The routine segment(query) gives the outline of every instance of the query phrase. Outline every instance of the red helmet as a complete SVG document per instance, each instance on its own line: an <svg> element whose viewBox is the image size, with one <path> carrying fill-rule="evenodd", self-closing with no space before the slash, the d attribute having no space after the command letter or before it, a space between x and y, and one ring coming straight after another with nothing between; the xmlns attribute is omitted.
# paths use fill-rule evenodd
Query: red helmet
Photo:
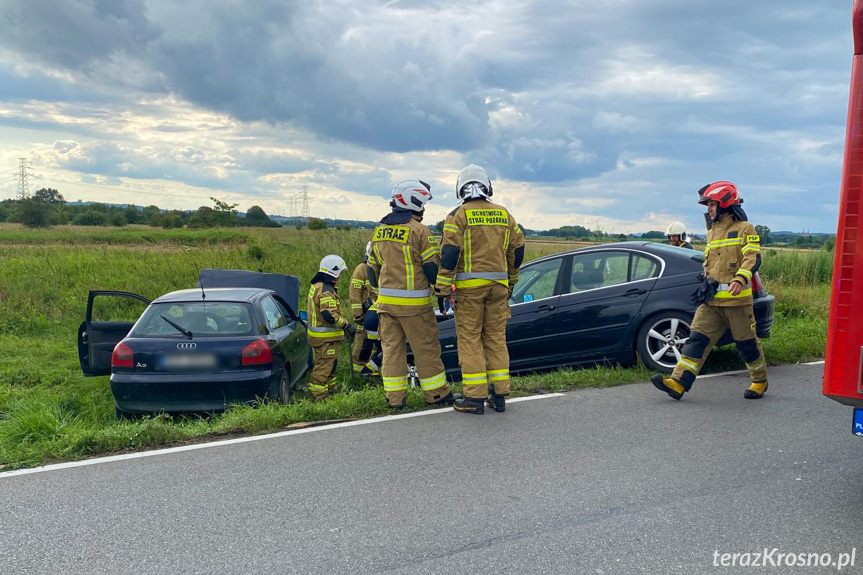
<svg viewBox="0 0 863 575"><path fill-rule="evenodd" d="M714 201L718 202L720 208L727 208L737 205L742 204L742 200L735 185L727 181L718 181L707 185L699 190L699 198L698 203L705 205L710 201Z"/></svg>

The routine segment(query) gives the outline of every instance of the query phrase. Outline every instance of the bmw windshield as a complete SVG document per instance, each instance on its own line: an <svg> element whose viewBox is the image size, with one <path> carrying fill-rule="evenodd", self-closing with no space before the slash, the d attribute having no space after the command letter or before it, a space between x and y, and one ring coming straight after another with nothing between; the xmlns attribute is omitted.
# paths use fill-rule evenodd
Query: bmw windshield
<svg viewBox="0 0 863 575"><path fill-rule="evenodd" d="M251 307L248 303L232 302L167 302L152 304L147 308L130 333L131 337L185 337L177 328L181 328L195 337L243 336L257 333L252 321Z"/></svg>

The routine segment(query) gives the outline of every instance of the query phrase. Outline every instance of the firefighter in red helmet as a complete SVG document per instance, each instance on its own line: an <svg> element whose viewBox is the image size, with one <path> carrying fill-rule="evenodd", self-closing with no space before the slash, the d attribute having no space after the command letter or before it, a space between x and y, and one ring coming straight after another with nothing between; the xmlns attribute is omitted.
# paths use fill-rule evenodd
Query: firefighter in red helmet
<svg viewBox="0 0 863 575"><path fill-rule="evenodd" d="M700 189L698 203L707 206L709 227L702 284L692 298L698 304L688 340L681 351L681 356L670 378L656 373L651 379L653 385L678 401L690 390L711 349L729 328L737 349L749 372L751 384L744 394L747 399L762 398L768 388L766 362L760 342L757 338L752 296L751 281L761 264L760 238L741 207L743 202L734 183L719 180Z"/></svg>

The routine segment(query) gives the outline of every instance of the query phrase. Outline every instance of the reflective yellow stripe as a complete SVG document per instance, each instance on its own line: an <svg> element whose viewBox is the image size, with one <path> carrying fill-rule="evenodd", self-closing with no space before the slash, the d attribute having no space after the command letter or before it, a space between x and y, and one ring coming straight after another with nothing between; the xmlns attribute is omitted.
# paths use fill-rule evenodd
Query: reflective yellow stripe
<svg viewBox="0 0 863 575"><path fill-rule="evenodd" d="M510 378L510 374L508 369L500 369L498 370L488 370L488 379L492 381L496 381L505 380Z"/></svg>
<svg viewBox="0 0 863 575"><path fill-rule="evenodd" d="M730 291L720 291L716 293L715 298L718 299L735 299L749 297L752 295L751 287L743 289L737 296L732 295Z"/></svg>
<svg viewBox="0 0 863 575"><path fill-rule="evenodd" d="M387 391L398 391L407 389L407 376L392 377L388 377L384 376L383 378L382 376L384 389Z"/></svg>
<svg viewBox="0 0 863 575"><path fill-rule="evenodd" d="M382 304L386 304L407 306L432 305L433 299L431 296L418 298L414 298L390 296L385 296L381 295L378 299L377 303Z"/></svg>
<svg viewBox="0 0 863 575"><path fill-rule="evenodd" d="M309 390L315 392L313 391L322 392L326 392L328 391L328 387L327 385L323 385L313 384L310 383L308 386Z"/></svg>
<svg viewBox="0 0 863 575"><path fill-rule="evenodd" d="M410 253L410 246L403 246L403 251L405 263L406 279L406 289L411 290L413 289L414 281L414 271L413 264Z"/></svg>
<svg viewBox="0 0 863 575"><path fill-rule="evenodd" d="M432 257L438 253L439 253L439 248L435 246L427 249L421 254L422 260L424 261Z"/></svg>
<svg viewBox="0 0 863 575"><path fill-rule="evenodd" d="M465 271L468 272L472 271L472 249L470 229L466 229L464 234L465 252Z"/></svg>
<svg viewBox="0 0 863 575"><path fill-rule="evenodd" d="M354 373L355 372L359 372L363 370L364 364L354 363L352 365Z"/></svg>
<svg viewBox="0 0 863 575"><path fill-rule="evenodd" d="M441 371L441 373L432 377L423 379L422 377L420 380L420 384L421 388L425 391L430 391L442 387L446 382L445 373Z"/></svg>
<svg viewBox="0 0 863 575"><path fill-rule="evenodd" d="M338 331L328 332L322 332L307 331L308 336L315 338L331 338L336 337L341 338L345 337L343 331L339 330Z"/></svg>
<svg viewBox="0 0 863 575"><path fill-rule="evenodd" d="M495 283L499 283L505 286L508 286L508 282L505 280L472 279L471 279L467 280L457 280L455 283L456 288L465 288L482 286L491 284Z"/></svg>
<svg viewBox="0 0 863 575"><path fill-rule="evenodd" d="M359 279L353 279L355 280L351 280L351 284L354 288L358 289L362 289L363 285L363 280Z"/></svg>
<svg viewBox="0 0 863 575"><path fill-rule="evenodd" d="M731 238L729 239L715 240L708 243L708 247L712 248L715 247L720 247L736 245L743 245L744 241L743 238Z"/></svg>
<svg viewBox="0 0 863 575"><path fill-rule="evenodd" d="M448 277L439 275L437 277L437 283L443 286L448 286L452 285L453 282L452 277Z"/></svg>
<svg viewBox="0 0 863 575"><path fill-rule="evenodd" d="M352 303L351 306L352 309L362 309L362 304L358 303Z"/></svg>
<svg viewBox="0 0 863 575"><path fill-rule="evenodd" d="M760 247L758 246L754 246L751 244L747 244L741 250L743 254L745 254L751 252L760 252Z"/></svg>
<svg viewBox="0 0 863 575"><path fill-rule="evenodd" d="M762 369L766 367L766 365L764 361L760 361L759 363L755 364L746 364L749 371L756 371Z"/></svg>
<svg viewBox="0 0 863 575"><path fill-rule="evenodd" d="M448 231L454 233L458 233L459 231L457 226L452 224L444 224L443 229L444 232Z"/></svg>
<svg viewBox="0 0 863 575"><path fill-rule="evenodd" d="M678 360L678 365L680 365L687 369L697 376L698 370L697 364L685 359L686 358L682 358Z"/></svg>
<svg viewBox="0 0 863 575"><path fill-rule="evenodd" d="M463 374L462 379L463 384L468 385L474 385L487 384L487 379L486 374L484 371L483 373L467 374Z"/></svg>
<svg viewBox="0 0 863 575"><path fill-rule="evenodd" d="M742 268L737 271L737 275L743 276L748 280L746 281L751 281L752 276L752 272L748 270Z"/></svg>

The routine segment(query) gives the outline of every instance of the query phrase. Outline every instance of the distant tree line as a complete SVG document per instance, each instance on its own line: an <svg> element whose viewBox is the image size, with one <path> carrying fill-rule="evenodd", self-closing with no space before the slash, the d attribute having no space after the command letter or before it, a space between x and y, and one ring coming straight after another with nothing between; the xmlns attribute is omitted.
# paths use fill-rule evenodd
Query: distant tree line
<svg viewBox="0 0 863 575"><path fill-rule="evenodd" d="M3 200L0 204L0 222L5 221L20 223L32 228L41 228L56 225L107 226L123 226L131 224L141 224L165 228L176 228L252 227L282 227L279 223L272 220L260 206L251 206L243 218L237 211L238 204L229 204L212 197L213 207L201 206L196 211L164 210L154 205L142 207L134 205L120 206L101 203L69 204L58 190L50 188L38 189L30 198L22 200Z"/></svg>

